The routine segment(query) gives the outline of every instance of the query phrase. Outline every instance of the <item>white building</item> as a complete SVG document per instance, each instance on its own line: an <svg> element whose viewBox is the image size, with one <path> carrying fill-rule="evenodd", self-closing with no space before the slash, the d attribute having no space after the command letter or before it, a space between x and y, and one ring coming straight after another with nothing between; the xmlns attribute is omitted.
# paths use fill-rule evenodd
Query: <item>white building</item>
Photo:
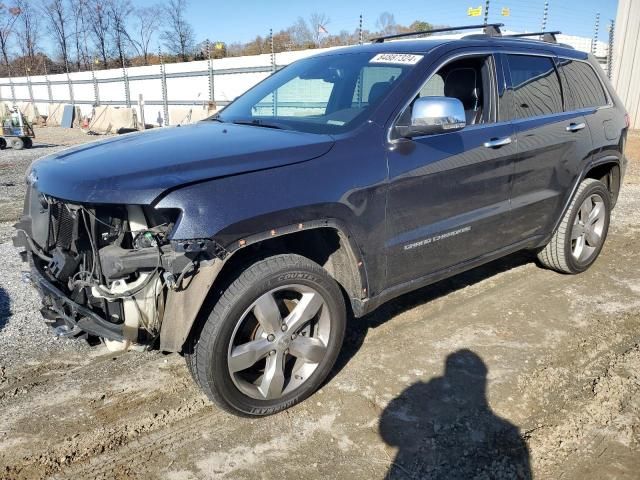
<svg viewBox="0 0 640 480"><path fill-rule="evenodd" d="M619 0L615 30L613 56L612 82L619 96L624 103L630 117L631 128L640 128L640 0Z"/></svg>

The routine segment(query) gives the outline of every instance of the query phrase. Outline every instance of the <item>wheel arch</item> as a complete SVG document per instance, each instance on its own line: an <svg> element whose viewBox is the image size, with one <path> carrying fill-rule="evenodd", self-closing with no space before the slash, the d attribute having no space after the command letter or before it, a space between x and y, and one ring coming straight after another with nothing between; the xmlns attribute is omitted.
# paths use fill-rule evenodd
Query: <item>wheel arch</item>
<svg viewBox="0 0 640 480"><path fill-rule="evenodd" d="M538 247L546 245L558 228L564 216L575 196L582 181L589 177L598 180L610 178L612 182L617 182L617 189L614 191L608 187L612 195L611 199L613 208L617 199L621 184L621 160L619 156L615 155L607 155L587 163L578 176L569 196L562 207L550 233L538 243Z"/></svg>
<svg viewBox="0 0 640 480"><path fill-rule="evenodd" d="M605 184L611 195L611 204L612 208L615 207L620 190L621 184L621 172L620 161L615 157L608 157L608 159L590 165L581 180L581 181L586 178L590 178L598 180Z"/></svg>
<svg viewBox="0 0 640 480"><path fill-rule="evenodd" d="M338 283L350 299L361 299L367 296L368 286L366 267L360 251L346 225L336 219L326 219L279 227L247 236L225 247L229 255L216 281L236 270L265 257L285 253L292 253L306 257L322 266Z"/></svg>
<svg viewBox="0 0 640 480"><path fill-rule="evenodd" d="M194 296L188 296L172 305L168 298L161 333L161 349L169 351L189 350L192 346L187 338L197 338L209 307L215 303L221 294L242 271L255 262L268 257L284 253L289 253L301 255L319 264L334 278L347 298L350 307L367 296L368 288L366 268L360 252L347 228L339 220L329 219L286 226L250 235L225 247L226 253L224 259L218 260L211 274L205 273L202 277L202 281L190 286L187 292L193 287L195 292Z"/></svg>

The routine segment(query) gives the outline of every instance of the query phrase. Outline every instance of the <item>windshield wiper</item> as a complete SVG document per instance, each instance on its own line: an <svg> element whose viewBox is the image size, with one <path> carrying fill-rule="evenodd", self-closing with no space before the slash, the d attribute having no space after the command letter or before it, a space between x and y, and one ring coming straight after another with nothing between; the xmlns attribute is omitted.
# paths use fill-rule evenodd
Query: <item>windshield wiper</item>
<svg viewBox="0 0 640 480"><path fill-rule="evenodd" d="M221 123L225 123L224 122L219 116L219 114L216 114L212 116L207 118L206 120L211 121L216 121Z"/></svg>
<svg viewBox="0 0 640 480"><path fill-rule="evenodd" d="M259 127L278 129L287 129L284 125L276 123L270 122L266 122L260 119L237 119L232 121L233 124L243 125L247 125Z"/></svg>

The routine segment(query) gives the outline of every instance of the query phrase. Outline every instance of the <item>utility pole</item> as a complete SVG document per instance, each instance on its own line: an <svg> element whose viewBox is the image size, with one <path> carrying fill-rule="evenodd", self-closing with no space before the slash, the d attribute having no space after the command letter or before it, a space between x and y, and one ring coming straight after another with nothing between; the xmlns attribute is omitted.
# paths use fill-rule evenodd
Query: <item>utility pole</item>
<svg viewBox="0 0 640 480"><path fill-rule="evenodd" d="M65 59L65 66L66 74L68 85L69 92L70 102L73 106L75 104L74 93L73 84L70 76L69 67L67 59Z"/></svg>
<svg viewBox="0 0 640 480"><path fill-rule="evenodd" d="M25 70L30 100L35 109L34 98L33 90L32 86L30 74L30 68L26 67L26 64L25 66Z"/></svg>
<svg viewBox="0 0 640 480"><path fill-rule="evenodd" d="M92 79L94 91L94 106L100 106L99 88L97 79L95 73L95 59L93 56L90 60L91 64L91 69Z"/></svg>
<svg viewBox="0 0 640 480"><path fill-rule="evenodd" d="M121 53L121 59L123 76L123 80L125 92L125 99L126 105L129 109L131 107L131 103L130 92L129 81L124 57Z"/></svg>
<svg viewBox="0 0 640 480"><path fill-rule="evenodd" d="M541 31L545 31L547 25L548 15L549 1L545 0L543 12L543 17L542 22Z"/></svg>
<svg viewBox="0 0 640 480"><path fill-rule="evenodd" d="M275 51L274 47L273 32L270 28L269 34L271 53L271 62L272 72L275 72L277 67L276 66ZM275 90L272 95L272 115L277 117L277 90Z"/></svg>
<svg viewBox="0 0 640 480"><path fill-rule="evenodd" d="M161 80L162 91L163 109L163 113L164 117L163 126L170 126L169 117L167 91L167 83L166 72L164 62L160 47L158 50L158 54L160 62Z"/></svg>
<svg viewBox="0 0 640 480"><path fill-rule="evenodd" d="M600 13L596 13L596 18L595 22L594 31L591 47L591 52L594 56L596 54L597 48L598 34L600 17Z"/></svg>
<svg viewBox="0 0 640 480"><path fill-rule="evenodd" d="M210 101L213 102L215 101L214 96L214 77L212 65L211 52L211 46L209 41L207 38L206 42L207 58L208 56L207 64L208 68L209 98Z"/></svg>
<svg viewBox="0 0 640 480"><path fill-rule="evenodd" d="M269 31L270 50L271 52L271 64L272 72L275 72L276 70L275 52L274 45L273 32L271 28Z"/></svg>
<svg viewBox="0 0 640 480"><path fill-rule="evenodd" d="M486 0L484 12L484 25L487 25L488 23L489 10L490 4L490 0Z"/></svg>
<svg viewBox="0 0 640 480"><path fill-rule="evenodd" d="M43 59L43 64L45 76L45 81L47 89L48 97L48 102L49 104L53 103L53 99L51 85L48 75L47 64L44 58Z"/></svg>
<svg viewBox="0 0 640 480"><path fill-rule="evenodd" d="M359 34L359 45L362 45L363 43L363 18L362 14L360 14L359 19L359 26L358 30Z"/></svg>
<svg viewBox="0 0 640 480"><path fill-rule="evenodd" d="M612 79L613 61L614 34L615 30L615 24L614 19L610 20L609 31L608 50L607 55L608 53L607 64L607 75L610 80Z"/></svg>
<svg viewBox="0 0 640 480"><path fill-rule="evenodd" d="M10 67L8 67L9 80L10 84L10 88L12 97L12 101L15 106L16 100L15 89L12 78L11 71Z"/></svg>

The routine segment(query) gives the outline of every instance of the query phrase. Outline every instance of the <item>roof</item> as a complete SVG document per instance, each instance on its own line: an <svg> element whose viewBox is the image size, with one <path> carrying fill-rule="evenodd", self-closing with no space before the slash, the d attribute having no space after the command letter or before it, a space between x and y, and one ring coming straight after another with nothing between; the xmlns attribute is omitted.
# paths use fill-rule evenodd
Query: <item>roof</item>
<svg viewBox="0 0 640 480"><path fill-rule="evenodd" d="M480 47L509 48L518 49L522 48L547 50L563 56L574 58L586 58L587 54L576 50L569 46L544 42L536 39L505 37L492 37L481 35L474 35L470 38L459 35L440 36L386 41L382 43L368 43L340 48L321 54L324 55L348 53L418 53L425 54L442 45L453 44L457 47Z"/></svg>

